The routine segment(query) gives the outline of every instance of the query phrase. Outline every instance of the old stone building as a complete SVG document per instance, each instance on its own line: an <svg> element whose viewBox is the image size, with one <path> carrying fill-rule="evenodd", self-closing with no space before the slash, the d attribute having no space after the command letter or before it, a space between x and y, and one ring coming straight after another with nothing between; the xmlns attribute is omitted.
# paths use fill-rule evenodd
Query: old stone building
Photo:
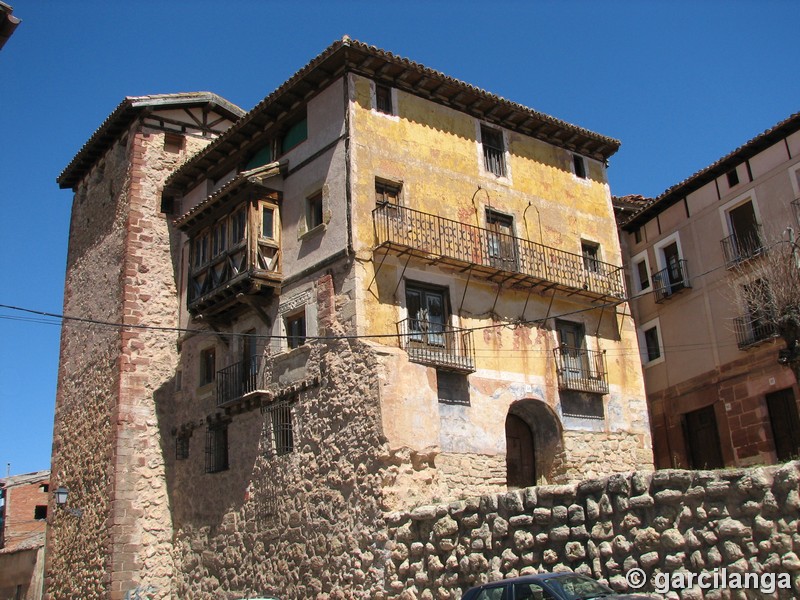
<svg viewBox="0 0 800 600"><path fill-rule="evenodd" d="M751 270L789 226L798 228L795 207L800 196L800 115L795 114L655 198L627 204L634 211L623 219L621 235L625 263L630 265L631 306L637 322L652 423L655 460L658 467L712 468L783 462L800 454L800 420L798 416L798 387L791 370L777 363L779 351L783 346L774 327L764 320L765 305L742 302L738 287L758 285Z"/></svg>
<svg viewBox="0 0 800 600"><path fill-rule="evenodd" d="M278 588L288 597L387 597L386 512L539 483L562 483L652 466L648 420L634 324L628 313L606 167L619 142L529 109L390 53L346 38L334 43L246 114L210 93L126 98L59 177L61 186L75 190L64 313L95 321L66 322L63 335L53 461L54 475L84 512L81 524L59 514L49 543L62 549L49 560L50 597L189 597L242 597Z"/></svg>

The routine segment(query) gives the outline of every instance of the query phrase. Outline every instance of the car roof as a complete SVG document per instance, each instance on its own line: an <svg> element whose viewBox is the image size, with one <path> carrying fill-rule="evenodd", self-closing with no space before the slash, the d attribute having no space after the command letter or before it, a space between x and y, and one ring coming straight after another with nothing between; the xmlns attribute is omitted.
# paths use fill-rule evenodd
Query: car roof
<svg viewBox="0 0 800 600"><path fill-rule="evenodd" d="M571 571L561 571L563 572L549 573L540 573L520 576L486 583L475 587L488 588L517 583L529 583L546 581L561 578L567 576L577 576L592 579L581 574Z"/></svg>

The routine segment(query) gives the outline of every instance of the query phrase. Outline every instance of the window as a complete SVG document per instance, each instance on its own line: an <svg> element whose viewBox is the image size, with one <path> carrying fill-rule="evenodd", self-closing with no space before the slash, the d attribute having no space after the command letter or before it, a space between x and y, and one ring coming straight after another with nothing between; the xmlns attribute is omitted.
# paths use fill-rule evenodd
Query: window
<svg viewBox="0 0 800 600"><path fill-rule="evenodd" d="M469 386L467 376L463 374L437 369L437 389L439 402L445 404L470 406L470 401Z"/></svg>
<svg viewBox="0 0 800 600"><path fill-rule="evenodd" d="M176 460L184 460L189 458L189 442L190 438L189 434L185 432L180 432L176 437L176 443L175 452Z"/></svg>
<svg viewBox="0 0 800 600"><path fill-rule="evenodd" d="M49 491L49 484L45 483L39 486L39 489L40 493L48 493Z"/></svg>
<svg viewBox="0 0 800 600"><path fill-rule="evenodd" d="M583 258L584 268L587 271L596 273L600 272L599 255L599 245L592 242L582 241L581 248Z"/></svg>
<svg viewBox="0 0 800 600"><path fill-rule="evenodd" d="M292 418L292 403L288 401L282 401L274 404L267 409L271 422L271 426L273 435L274 451L276 456L284 455L292 452L294 448L294 434Z"/></svg>
<svg viewBox="0 0 800 600"><path fill-rule="evenodd" d="M586 165L585 161L583 157L577 154L573 154L573 163L574 173L578 178L585 179L587 178L587 172Z"/></svg>
<svg viewBox="0 0 800 600"><path fill-rule="evenodd" d="M392 97L391 88L387 86L376 84L375 88L376 102L376 107L378 111L387 114L393 114Z"/></svg>
<svg viewBox="0 0 800 600"><path fill-rule="evenodd" d="M656 298L656 302L661 302L670 297L675 293L690 287L687 261L683 259L678 232L669 236L657 244L655 248L657 263L660 270L652 275L652 285Z"/></svg>
<svg viewBox="0 0 800 600"><path fill-rule="evenodd" d="M505 177L507 173L505 155L505 150L502 132L485 126L481 126L480 131L483 150L484 164L486 171L490 172L499 177Z"/></svg>
<svg viewBox="0 0 800 600"><path fill-rule="evenodd" d="M229 468L228 453L228 424L219 424L212 427L207 430L206 445L206 456L205 473L214 473L224 471Z"/></svg>
<svg viewBox="0 0 800 600"><path fill-rule="evenodd" d="M232 214L230 221L231 221L231 236L230 236L232 244L237 244L245 238L245 230L246 216L244 208L242 207Z"/></svg>
<svg viewBox="0 0 800 600"><path fill-rule="evenodd" d="M732 169L726 173L727 182L729 187L733 187L739 183L738 173L736 169Z"/></svg>
<svg viewBox="0 0 800 600"><path fill-rule="evenodd" d="M306 216L307 232L323 224L323 200L322 191L306 199Z"/></svg>
<svg viewBox="0 0 800 600"><path fill-rule="evenodd" d="M211 347L201 351L200 356L200 387L211 383L215 380L216 374L215 347Z"/></svg>
<svg viewBox="0 0 800 600"><path fill-rule="evenodd" d="M285 316L285 323L287 339L287 344L289 349L293 349L306 344L306 319L305 310Z"/></svg>
<svg viewBox="0 0 800 600"><path fill-rule="evenodd" d="M752 200L748 199L744 202L740 202L731 208L723 207L725 214L724 223L729 233L728 237L722 240L726 263L730 267L741 261L755 257L763 250L761 231L756 214L755 207Z"/></svg>
<svg viewBox="0 0 800 600"><path fill-rule="evenodd" d="M406 287L406 305L408 317L409 342L420 343L427 345L444 346L445 340L444 332L449 320L448 299L445 289L408 283Z"/></svg>
<svg viewBox="0 0 800 600"><path fill-rule="evenodd" d="M205 265L209 259L208 253L209 237L207 230L194 238L192 245L192 265L196 268Z"/></svg>
<svg viewBox="0 0 800 600"><path fill-rule="evenodd" d="M635 293L641 292L647 290L651 287L649 262L646 250L645 250L632 258L633 269L632 270L632 275Z"/></svg>
<svg viewBox="0 0 800 600"><path fill-rule="evenodd" d="M514 236L513 217L487 209L486 214L487 229L491 232L487 235L489 262L495 267L508 271L518 271L517 248L517 241Z"/></svg>
<svg viewBox="0 0 800 600"><path fill-rule="evenodd" d="M401 186L402 185L380 181L376 179L375 184L375 189L376 205L382 205L386 204L398 206L399 204Z"/></svg>
<svg viewBox="0 0 800 600"><path fill-rule="evenodd" d="M36 505L34 511L34 520L45 520L47 517L47 505Z"/></svg>
<svg viewBox="0 0 800 600"><path fill-rule="evenodd" d="M642 242L642 228L640 227L633 232L634 238L635 243L638 244Z"/></svg>
<svg viewBox="0 0 800 600"><path fill-rule="evenodd" d="M212 257L215 257L222 253L226 248L226 236L228 224L227 225L227 220L222 220L214 224L212 238Z"/></svg>
<svg viewBox="0 0 800 600"><path fill-rule="evenodd" d="M657 359L661 356L659 336L657 327L653 327L644 331L644 335L646 347L647 362L650 362Z"/></svg>
<svg viewBox="0 0 800 600"><path fill-rule="evenodd" d="M261 237L274 239L274 209L270 207L264 206L262 209L262 224Z"/></svg>
<svg viewBox="0 0 800 600"><path fill-rule="evenodd" d="M281 153L284 154L307 139L307 118L304 118L287 129L281 141Z"/></svg>
<svg viewBox="0 0 800 600"><path fill-rule="evenodd" d="M166 152L175 153L179 153L184 147L184 138L181 134L166 132L164 138L164 143L163 147Z"/></svg>
<svg viewBox="0 0 800 600"><path fill-rule="evenodd" d="M642 364L647 367L660 363L664 361L664 349L660 333L660 324L659 319L654 319L638 327L638 337Z"/></svg>

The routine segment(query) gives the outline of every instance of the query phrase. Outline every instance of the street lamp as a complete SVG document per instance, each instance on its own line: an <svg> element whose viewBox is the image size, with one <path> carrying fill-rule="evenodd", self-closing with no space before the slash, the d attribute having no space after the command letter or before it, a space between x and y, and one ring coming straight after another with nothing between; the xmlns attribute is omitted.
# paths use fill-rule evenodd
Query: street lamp
<svg viewBox="0 0 800 600"><path fill-rule="evenodd" d="M79 518L81 517L83 511L79 508L67 508L66 504L69 492L68 487L60 486L55 490L54 495L56 506L64 510L70 514Z"/></svg>

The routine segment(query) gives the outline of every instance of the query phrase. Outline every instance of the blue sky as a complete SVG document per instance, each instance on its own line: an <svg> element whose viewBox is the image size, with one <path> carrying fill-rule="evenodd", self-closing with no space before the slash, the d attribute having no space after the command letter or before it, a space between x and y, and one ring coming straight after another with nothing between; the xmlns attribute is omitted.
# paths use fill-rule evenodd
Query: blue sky
<svg viewBox="0 0 800 600"><path fill-rule="evenodd" d="M6 0L23 22L0 53L0 201L3 210L0 222L0 304L60 313L72 192L59 189L54 180L96 128L126 95L209 90L248 110L333 41L347 34L561 119L621 140L622 148L610 161L611 193L657 195L800 109L797 32L800 4L793 1L648 1L399 2L139 1L131 3L40 0ZM49 468L60 331L59 323L0 307L0 477L10 461L12 474Z"/></svg>

